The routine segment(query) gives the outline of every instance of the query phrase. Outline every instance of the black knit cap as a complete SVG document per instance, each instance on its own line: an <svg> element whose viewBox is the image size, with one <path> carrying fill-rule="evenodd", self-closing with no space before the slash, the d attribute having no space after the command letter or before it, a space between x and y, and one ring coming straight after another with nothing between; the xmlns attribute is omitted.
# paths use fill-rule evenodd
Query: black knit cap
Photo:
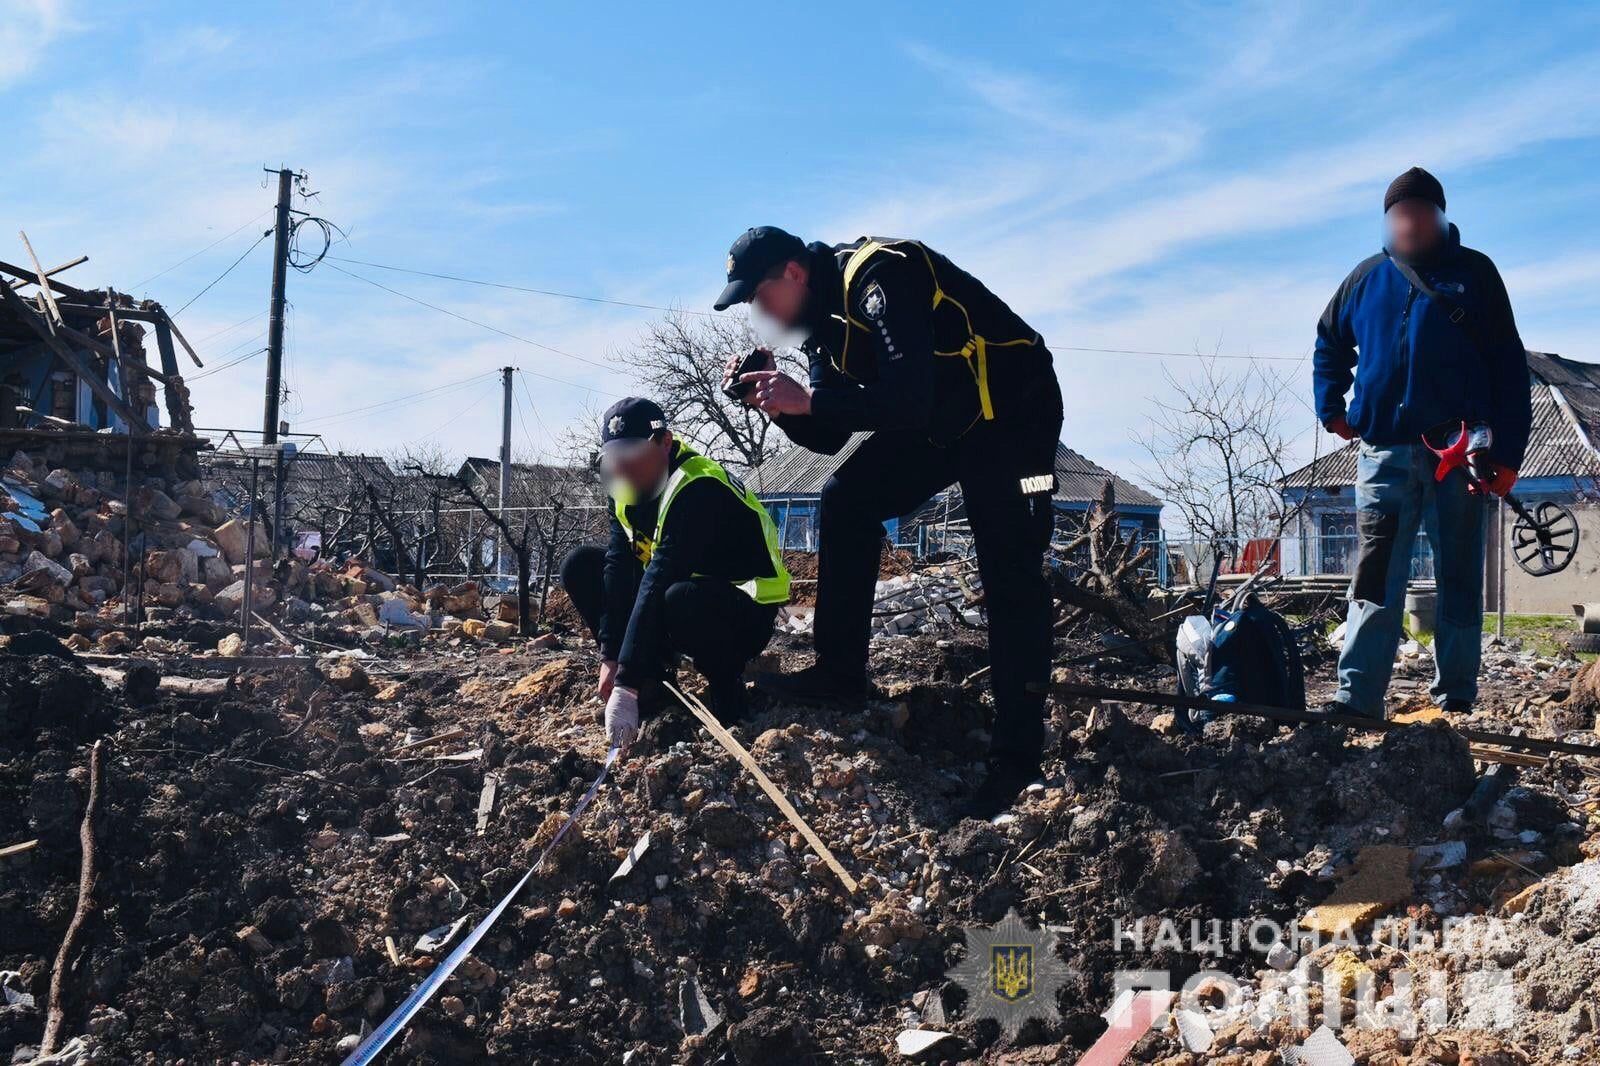
<svg viewBox="0 0 1600 1066"><path fill-rule="evenodd" d="M1396 203L1402 200L1415 198L1425 200L1434 204L1443 212L1446 208L1445 194L1441 183L1429 172L1419 167L1413 167L1394 179L1388 188L1384 200L1385 213Z"/></svg>

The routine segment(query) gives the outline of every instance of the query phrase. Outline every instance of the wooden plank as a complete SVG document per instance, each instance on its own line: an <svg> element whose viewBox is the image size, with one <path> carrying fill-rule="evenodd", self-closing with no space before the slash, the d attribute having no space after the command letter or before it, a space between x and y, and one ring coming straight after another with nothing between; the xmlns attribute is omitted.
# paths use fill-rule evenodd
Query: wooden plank
<svg viewBox="0 0 1600 1066"><path fill-rule="evenodd" d="M429 745L466 736L466 730L462 728L454 728L429 737L406 743L392 750L390 754L395 755Z"/></svg>
<svg viewBox="0 0 1600 1066"><path fill-rule="evenodd" d="M499 777L494 773L489 773L485 775L476 814L476 834L482 836L485 832L494 808L498 787Z"/></svg>
<svg viewBox="0 0 1600 1066"><path fill-rule="evenodd" d="M25 853L33 849L39 844L39 840L37 838L0 847L0 858L6 858Z"/></svg>
<svg viewBox="0 0 1600 1066"><path fill-rule="evenodd" d="M0 259L0 272L9 274L21 280L22 284L17 287L25 287L29 284L37 284L37 273L4 261ZM87 292L50 278L50 287L62 295L74 298L84 298Z"/></svg>
<svg viewBox="0 0 1600 1066"><path fill-rule="evenodd" d="M849 893L853 895L858 891L857 883L778 787L764 772L754 758L717 720L698 699L687 695L670 683L665 683L667 687L727 751L749 771L762 789L836 875Z"/></svg>
<svg viewBox="0 0 1600 1066"><path fill-rule="evenodd" d="M163 309L160 314L173 335L185 349L197 367L203 368L204 364L193 348L171 318Z"/></svg>
<svg viewBox="0 0 1600 1066"><path fill-rule="evenodd" d="M74 371L107 406L126 422L132 431L150 433L149 425L118 396L83 357L69 347L40 320L41 316L7 285L0 285L0 301L20 315L68 368Z"/></svg>
<svg viewBox="0 0 1600 1066"><path fill-rule="evenodd" d="M63 321L61 312L55 301L48 276L38 258L25 232L19 230L19 234L35 270L42 295L50 309L53 318L58 323Z"/></svg>
<svg viewBox="0 0 1600 1066"><path fill-rule="evenodd" d="M1469 748L1471 756L1478 761L1526 767L1538 767L1547 765L1549 758L1527 753L1510 751L1479 744L1471 744Z"/></svg>

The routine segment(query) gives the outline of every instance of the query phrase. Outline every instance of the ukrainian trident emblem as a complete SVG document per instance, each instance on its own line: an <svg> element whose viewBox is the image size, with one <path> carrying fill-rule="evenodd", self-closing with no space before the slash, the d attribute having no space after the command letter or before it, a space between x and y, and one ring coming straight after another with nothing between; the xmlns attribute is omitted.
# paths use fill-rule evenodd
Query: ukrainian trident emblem
<svg viewBox="0 0 1600 1066"><path fill-rule="evenodd" d="M990 946L991 969L991 991L1008 1001L1015 1002L1032 994L1033 988L1033 946L1008 944Z"/></svg>
<svg viewBox="0 0 1600 1066"><path fill-rule="evenodd" d="M1008 1039L1014 1039L1028 1017L1058 1018L1057 996L1071 973L1056 955L1056 935L1048 929L1030 929L1013 910L995 926L963 929L967 944L967 957L947 974L968 991L968 1010L974 1018L995 1018Z"/></svg>

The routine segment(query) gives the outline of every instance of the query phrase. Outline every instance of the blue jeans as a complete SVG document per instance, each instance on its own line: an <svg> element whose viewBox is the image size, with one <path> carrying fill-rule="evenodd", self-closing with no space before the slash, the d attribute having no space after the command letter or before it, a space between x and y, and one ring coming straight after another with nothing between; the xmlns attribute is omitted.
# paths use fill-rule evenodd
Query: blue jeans
<svg viewBox="0 0 1600 1066"><path fill-rule="evenodd" d="M1345 640L1339 662L1339 699L1359 714L1383 717L1385 695L1401 636L1405 594L1419 523L1425 530L1434 555L1437 594L1434 648L1436 671L1431 691L1436 700L1475 701L1481 648L1484 553L1484 501L1469 491L1463 472L1455 471L1442 482L1435 482L1436 457L1420 444L1382 448L1359 444L1356 495L1360 555L1350 592Z"/></svg>

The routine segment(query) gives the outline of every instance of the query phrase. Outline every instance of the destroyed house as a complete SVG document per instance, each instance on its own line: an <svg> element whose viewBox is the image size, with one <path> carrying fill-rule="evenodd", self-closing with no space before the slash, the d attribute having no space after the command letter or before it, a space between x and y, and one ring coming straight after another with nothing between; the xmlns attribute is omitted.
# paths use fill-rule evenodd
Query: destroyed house
<svg viewBox="0 0 1600 1066"><path fill-rule="evenodd" d="M1527 352L1532 406L1532 422L1528 447L1514 494L1525 503L1553 500L1566 505L1595 499L1600 473L1600 365L1531 350ZM1351 442L1288 475L1280 485L1286 511L1298 511L1282 539L1281 562L1285 574L1335 575L1352 573L1358 549L1357 518L1354 492L1359 444ZM1415 581L1433 578L1431 548L1420 530L1411 574ZM1494 533L1492 513L1490 537L1492 561Z"/></svg>
<svg viewBox="0 0 1600 1066"><path fill-rule="evenodd" d="M752 471L746 481L772 514L786 548L815 551L821 494L828 480L870 434L858 432L833 456L797 447L786 450ZM1161 500L1058 442L1055 463L1056 486L1052 499L1059 521L1066 519L1076 524L1101 497L1107 483L1111 484L1120 521L1126 535L1154 540L1159 536ZM922 556L946 549L950 542L969 537L958 489L939 493L917 510L886 522L890 541Z"/></svg>
<svg viewBox="0 0 1600 1066"><path fill-rule="evenodd" d="M181 375L176 346L195 356L160 304L104 289L81 289L61 281L58 275L84 261L83 257L53 269L29 269L0 261L0 431L83 431L145 434L163 425L189 435L193 429L188 392Z"/></svg>

